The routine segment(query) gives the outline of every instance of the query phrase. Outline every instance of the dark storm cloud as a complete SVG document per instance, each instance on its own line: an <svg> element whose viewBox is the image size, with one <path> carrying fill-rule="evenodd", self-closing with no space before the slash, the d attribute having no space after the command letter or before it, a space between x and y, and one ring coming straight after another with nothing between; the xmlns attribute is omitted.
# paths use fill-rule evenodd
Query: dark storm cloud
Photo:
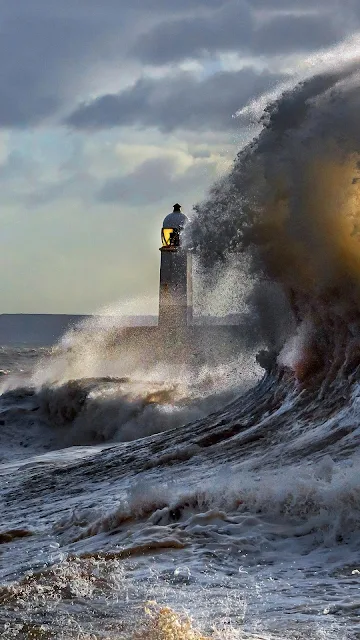
<svg viewBox="0 0 360 640"><path fill-rule="evenodd" d="M203 16L196 17L192 16L163 22L147 33L143 34L136 43L133 49L134 55L138 56L145 62L155 64L163 64L191 57L200 57L206 52L241 50L250 46L251 36L253 29L253 20L249 5L245 2L237 1L225 4L221 9Z"/></svg>
<svg viewBox="0 0 360 640"><path fill-rule="evenodd" d="M319 8L328 8L332 6L336 8L339 6L338 0L301 0L301 2L298 0L251 0L251 4L254 9L265 9L269 11L275 10L280 11L290 11L294 10L299 11L309 9L315 10ZM344 4L349 4L349 0L344 0Z"/></svg>
<svg viewBox="0 0 360 640"><path fill-rule="evenodd" d="M257 26L248 4L244 2L230 2L220 9L202 17L193 18L189 17L163 22L141 36L131 51L143 61L154 64L166 64L188 58L197 58L207 54L230 51L235 51L249 55L258 54L279 54L303 51L312 51L318 48L331 45L345 35L344 27L336 26L332 17L328 15L309 14L299 15L292 14L278 15L272 19L261 23Z"/></svg>
<svg viewBox="0 0 360 640"><path fill-rule="evenodd" d="M141 79L135 85L120 93L104 95L89 103L82 105L67 118L67 125L80 129L97 129L120 126L157 127L165 133L176 129L201 130L211 129L226 130L239 124L232 117L235 112L247 103L249 99L268 89L281 79L279 76L265 72L259 74L249 67L235 72L219 72L202 81L195 79L190 73L182 73L173 78L153 79Z"/></svg>
<svg viewBox="0 0 360 640"><path fill-rule="evenodd" d="M316 14L309 16L279 15L270 21L254 24L254 9L298 8L294 0L237 0L135 0L76 0L15 0L0 0L1 29L0 48L0 127L24 127L39 124L48 118L57 120L90 91L86 81L97 69L118 66L121 81L121 70L138 58L142 63L156 65L225 51L245 52L247 56L312 50L334 42L342 32L340 26L335 28L325 9L321 18ZM205 114L218 111L222 96L210 95L211 83L198 84L190 79L181 83L182 89L191 91L193 95L184 94L176 97L176 91L172 85L164 95L154 95L155 87L142 82L127 94L116 96L105 96L91 106L93 114L99 108L120 113L120 121L158 123L156 112L161 113L163 107L165 121L164 130L174 129L176 116L180 121L180 125L194 126L191 121L198 122L200 107ZM217 78L213 87L216 91L218 81L230 103L226 107L228 113L240 106L247 91L237 87L231 89L224 79ZM329 0L333 18L349 15L358 10L355 2L346 1L338 15L334 0ZM136 98L142 91L146 100L152 96L157 104L147 104L149 115L147 119L142 113ZM177 102L181 98L183 103L190 103L195 114L193 120L188 108L184 107L185 116L180 115ZM127 105L135 101L135 116L126 115ZM321 9L324 0L314 0L310 7ZM215 101L214 109L207 107L205 100ZM245 75L243 79L254 86L253 78ZM174 117L165 112L168 107L174 110ZM204 101L199 94L200 89L205 91ZM109 123L118 118L110 114ZM264 84L264 79L260 77L259 84ZM81 108L77 114L80 122Z"/></svg>
<svg viewBox="0 0 360 640"><path fill-rule="evenodd" d="M306 51L312 51L322 47L331 46L344 36L344 31L340 28L336 28L333 19L328 16L312 15L292 16L294 15L281 15L269 21L264 25L258 29L254 36L253 45L252 49L254 53L277 54Z"/></svg>
<svg viewBox="0 0 360 640"><path fill-rule="evenodd" d="M126 50L130 47L131 42L146 25L151 26L159 20L191 11L215 9L223 4L223 0L164 0L140 0L135 3L131 0L76 0L60 0L18 0L14 3L4 0L0 0L1 29L0 48L0 127L24 127L38 124L48 117L57 116L66 106L74 103L81 88L85 75L100 64L114 64L118 60L126 61Z"/></svg>
<svg viewBox="0 0 360 640"><path fill-rule="evenodd" d="M73 19L88 20L94 17L102 22L126 17L129 12L139 15L148 12L152 14L180 14L191 10L195 11L199 8L211 9L221 7L225 0L184 0L180 2L176 0L133 0L103 0L99 3L99 0L63 0L59 2L52 0L18 0L14 5L7 0L0 0L0 11L3 18L14 17L24 15L42 17L46 16L54 18L63 17Z"/></svg>
<svg viewBox="0 0 360 640"><path fill-rule="evenodd" d="M22 127L34 125L51 116L56 116L65 105L73 103L85 74L100 63L109 64L126 59L126 50L139 30L159 19L180 14L184 11L218 7L224 0L184 0L180 3L174 0L143 0L135 3L131 0L76 0L62 0L58 2L51 0L18 0L14 3L0 0L1 29L0 48L0 127Z"/></svg>
<svg viewBox="0 0 360 640"><path fill-rule="evenodd" d="M80 80L82 72L106 51L106 45L103 41L107 32L94 21L66 17L60 13L49 16L49 10L45 11L43 16L35 15L36 1L34 7L14 17L9 14L9 8L3 17L0 44L0 126L24 126L34 124L55 113L76 91L76 83Z"/></svg>

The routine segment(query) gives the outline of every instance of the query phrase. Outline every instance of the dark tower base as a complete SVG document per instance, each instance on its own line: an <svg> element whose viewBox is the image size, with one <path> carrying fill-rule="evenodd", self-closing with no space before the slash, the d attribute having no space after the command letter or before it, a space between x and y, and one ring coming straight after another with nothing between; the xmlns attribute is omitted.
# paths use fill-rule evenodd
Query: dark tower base
<svg viewBox="0 0 360 640"><path fill-rule="evenodd" d="M192 308L191 293L191 254L183 250L179 247L161 247L160 285L159 300L159 326L165 327L182 326L187 326L191 321Z"/></svg>

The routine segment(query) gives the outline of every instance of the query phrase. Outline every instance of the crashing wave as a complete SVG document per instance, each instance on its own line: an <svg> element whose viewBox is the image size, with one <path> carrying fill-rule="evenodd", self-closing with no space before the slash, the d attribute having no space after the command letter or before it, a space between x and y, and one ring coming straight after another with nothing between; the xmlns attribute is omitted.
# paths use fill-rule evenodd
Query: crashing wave
<svg viewBox="0 0 360 640"><path fill-rule="evenodd" d="M298 380L304 381L315 376L322 382L325 376L330 382L338 375L345 376L360 364L360 136L359 132L360 78L357 60L337 69L321 73L288 90L266 107L262 120L262 130L257 138L239 153L231 173L213 188L207 201L197 206L192 226L193 243L208 268L231 255L238 255L242 269L244 253L250 256L249 272L263 291L277 282L286 296L289 305L272 306L272 312L280 318L290 310L298 326L297 334L285 346L279 358L279 364L294 371ZM215 235L212 230L220 227L223 233Z"/></svg>

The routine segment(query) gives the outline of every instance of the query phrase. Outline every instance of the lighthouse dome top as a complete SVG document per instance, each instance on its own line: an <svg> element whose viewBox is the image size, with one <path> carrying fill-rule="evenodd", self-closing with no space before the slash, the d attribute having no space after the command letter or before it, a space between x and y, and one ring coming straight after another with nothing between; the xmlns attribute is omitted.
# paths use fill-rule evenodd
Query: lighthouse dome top
<svg viewBox="0 0 360 640"><path fill-rule="evenodd" d="M188 221L188 219L186 215L179 211L173 211L164 218L163 225L163 229L179 229L183 228Z"/></svg>

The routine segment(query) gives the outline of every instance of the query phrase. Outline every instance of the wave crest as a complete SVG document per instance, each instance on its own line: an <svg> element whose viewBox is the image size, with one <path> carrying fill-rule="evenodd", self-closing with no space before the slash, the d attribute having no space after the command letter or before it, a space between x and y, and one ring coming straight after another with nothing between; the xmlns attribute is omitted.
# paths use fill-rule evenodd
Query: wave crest
<svg viewBox="0 0 360 640"><path fill-rule="evenodd" d="M239 153L231 173L213 188L207 201L195 207L197 214L192 225L192 240L206 265L214 266L219 257L239 255L239 264L244 265L243 254L251 255L248 275L265 283L277 282L284 291L297 324L303 323L295 353L293 340L291 360L283 355L279 362L292 368L300 381L331 369L334 376L342 369L345 361L354 367L360 363L360 157L360 78L357 59L341 68L321 73L288 90L266 107L261 121L262 130L256 139ZM221 227L222 233L214 236L213 229ZM285 313L282 306L278 311L279 318Z"/></svg>

